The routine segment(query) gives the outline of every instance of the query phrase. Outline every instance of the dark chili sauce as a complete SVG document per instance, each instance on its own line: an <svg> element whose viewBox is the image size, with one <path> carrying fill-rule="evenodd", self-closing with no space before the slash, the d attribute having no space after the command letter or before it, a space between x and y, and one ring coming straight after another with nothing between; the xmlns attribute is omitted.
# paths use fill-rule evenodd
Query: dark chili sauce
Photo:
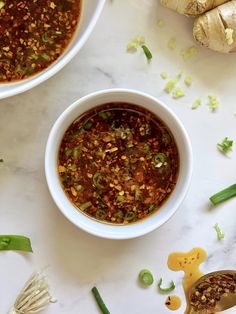
<svg viewBox="0 0 236 314"><path fill-rule="evenodd" d="M167 126L155 115L142 107L126 103L109 103L95 108L78 117L70 126L65 133L59 148L58 165L58 171L63 189L70 200L78 209L87 215L100 221L118 224L126 224L142 220L160 208L174 190L178 178L179 164L179 154L174 138Z"/></svg>
<svg viewBox="0 0 236 314"><path fill-rule="evenodd" d="M45 69L61 56L70 42L77 28L80 18L81 12L82 0L0 0L0 82L7 82L25 79Z"/></svg>

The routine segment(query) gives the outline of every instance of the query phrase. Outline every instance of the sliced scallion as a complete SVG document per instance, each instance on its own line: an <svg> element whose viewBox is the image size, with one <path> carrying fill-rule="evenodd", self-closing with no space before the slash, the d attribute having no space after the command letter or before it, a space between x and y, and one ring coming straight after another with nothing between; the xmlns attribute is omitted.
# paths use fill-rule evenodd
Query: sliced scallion
<svg viewBox="0 0 236 314"><path fill-rule="evenodd" d="M170 282L170 286L167 288L163 288L161 287L162 283L162 278L160 278L160 280L158 282L158 288L161 293L169 293L175 289L175 285L173 281Z"/></svg>
<svg viewBox="0 0 236 314"><path fill-rule="evenodd" d="M132 221L136 216L136 213L132 211L128 211L125 216L124 219L124 220L128 221Z"/></svg>
<svg viewBox="0 0 236 314"><path fill-rule="evenodd" d="M142 48L146 57L148 61L151 61L152 57L152 54L149 49L146 45L142 45Z"/></svg>
<svg viewBox="0 0 236 314"><path fill-rule="evenodd" d="M30 239L24 236L16 235L0 235L0 250L16 250L28 252L32 252L32 249Z"/></svg>
<svg viewBox="0 0 236 314"><path fill-rule="evenodd" d="M146 269L144 269L140 271L139 275L139 279L141 283L145 286L151 286L153 284L154 280L152 273L148 270Z"/></svg>
<svg viewBox="0 0 236 314"><path fill-rule="evenodd" d="M233 184L227 188L217 193L210 197L210 200L213 205L217 205L227 200L228 200L233 197L236 196L236 184Z"/></svg>
<svg viewBox="0 0 236 314"><path fill-rule="evenodd" d="M105 314L110 314L110 313L105 304L97 288L95 287L93 287L92 290L91 290L99 307L102 313Z"/></svg>
<svg viewBox="0 0 236 314"><path fill-rule="evenodd" d="M43 53L42 56L43 59L47 61L51 60L50 59L50 58L49 54L45 53Z"/></svg>
<svg viewBox="0 0 236 314"><path fill-rule="evenodd" d="M105 219L107 215L106 211L102 210L103 209L98 209L100 210L97 210L95 215L98 220L104 220Z"/></svg>
<svg viewBox="0 0 236 314"><path fill-rule="evenodd" d="M83 127L84 130L88 130L91 129L92 125L93 126L92 122L89 122L85 123L85 125Z"/></svg>
<svg viewBox="0 0 236 314"><path fill-rule="evenodd" d="M105 187L102 183L103 180L104 182L104 176L100 173L95 173L93 176L93 183L96 188L100 189L104 189Z"/></svg>
<svg viewBox="0 0 236 314"><path fill-rule="evenodd" d="M98 113L98 116L104 120L108 120L111 116L111 112L107 111L102 111Z"/></svg>
<svg viewBox="0 0 236 314"><path fill-rule="evenodd" d="M79 208L79 209L83 211L87 209L92 206L92 204L89 200L88 202L86 202L80 205Z"/></svg>
<svg viewBox="0 0 236 314"><path fill-rule="evenodd" d="M223 239L225 235L221 230L217 222L214 226L214 228L217 234L218 240L222 240Z"/></svg>

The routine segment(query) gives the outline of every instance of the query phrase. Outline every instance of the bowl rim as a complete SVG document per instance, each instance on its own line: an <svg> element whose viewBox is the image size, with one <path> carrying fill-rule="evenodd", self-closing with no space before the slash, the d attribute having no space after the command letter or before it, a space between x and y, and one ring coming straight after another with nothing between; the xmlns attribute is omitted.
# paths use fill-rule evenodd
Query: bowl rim
<svg viewBox="0 0 236 314"><path fill-rule="evenodd" d="M4 99L27 91L39 85L53 76L69 63L76 55L83 46L88 39L92 32L101 14L106 1L107 0L97 0L98 2L95 9L93 14L87 27L78 41L74 45L71 49L65 52L62 56L60 60L54 62L47 71L43 72L36 77L32 76L32 79L24 80L18 82L22 82L22 85L17 86L16 82L12 82L12 89L4 91L0 91L0 99ZM84 2L83 5L84 7Z"/></svg>
<svg viewBox="0 0 236 314"><path fill-rule="evenodd" d="M61 113L53 125L49 134L45 151L45 175L49 191L56 205L63 215L72 223L80 229L88 233L98 237L117 240L130 239L139 237L149 233L157 229L168 221L176 212L186 196L189 189L193 171L193 157L192 146L188 135L182 123L173 111L169 108L160 100L146 93L132 89L118 88L112 88L110 89L106 89L94 92L80 98L74 102ZM52 158L50 153L51 149L56 150L56 144L54 149L53 147L54 141L60 126L65 125L65 120L68 115L83 104L91 99L98 99L102 96L109 94L127 94L148 99L164 109L164 111L174 119L180 130L183 138L186 144L186 154L188 163L187 164L186 178L182 184L182 191L177 197L177 201L171 210L165 216L165 218L160 220L159 223L152 224L147 228L137 231L132 227L136 225L136 224L125 225L120 227L124 229L129 227L129 234L124 233L120 234L99 231L94 231L93 228L90 229L79 223L73 220L67 209L62 208L58 198L54 192L51 180L50 167L50 159ZM101 225L101 223L88 217L88 221L95 222L97 224ZM150 218L147 218L137 223L139 225ZM117 228L117 226L110 224L111 228ZM100 103L92 107L94 108L102 104ZM65 126L65 130L71 125L69 124ZM57 183L61 186L58 178ZM170 198L171 200L171 196L166 202L167 204ZM73 204L68 200L68 204ZM131 234L130 229L134 229ZM86 110L82 111L86 113ZM74 119L76 119L75 115Z"/></svg>

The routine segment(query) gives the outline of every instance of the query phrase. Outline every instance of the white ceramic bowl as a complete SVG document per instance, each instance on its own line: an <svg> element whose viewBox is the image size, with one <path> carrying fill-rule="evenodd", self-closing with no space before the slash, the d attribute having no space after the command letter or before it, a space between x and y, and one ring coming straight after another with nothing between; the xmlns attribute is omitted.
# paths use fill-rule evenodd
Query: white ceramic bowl
<svg viewBox="0 0 236 314"><path fill-rule="evenodd" d="M70 221L83 230L96 236L113 239L125 239L137 237L148 233L159 227L169 219L175 212L180 205L184 198L188 189L191 177L192 169L192 153L190 141L182 124L172 111L156 99L146 94L136 91L121 89L112 89L103 91L96 92L80 99L67 108L60 116L55 123L50 133L46 147L45 160L45 169L48 186L52 196L56 204L61 211ZM101 223L86 216L73 206L65 194L60 184L57 169L58 152L61 141L64 134L67 129L76 118L88 110L102 104L110 102L124 102L136 104L146 108L160 117L171 130L178 146L180 158L180 168L178 180L175 189L160 210L141 221L133 224L123 225L114 225Z"/></svg>
<svg viewBox="0 0 236 314"><path fill-rule="evenodd" d="M24 80L16 82L0 84L0 99L1 99L21 93L30 89L38 85L46 80L52 76L64 67L78 52L84 44L88 38L94 27L101 13L106 0L83 0L83 6L81 19L78 31L77 32L70 45L62 56L55 62L49 67L45 70L36 75Z"/></svg>

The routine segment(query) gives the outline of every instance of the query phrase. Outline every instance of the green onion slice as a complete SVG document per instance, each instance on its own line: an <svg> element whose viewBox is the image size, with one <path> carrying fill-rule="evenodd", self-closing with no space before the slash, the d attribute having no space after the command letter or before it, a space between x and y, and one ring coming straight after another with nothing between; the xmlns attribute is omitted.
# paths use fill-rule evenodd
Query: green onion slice
<svg viewBox="0 0 236 314"><path fill-rule="evenodd" d="M175 289L175 285L173 281L170 282L170 286L167 288L163 288L161 287L162 283L162 278L160 278L160 280L158 282L158 288L160 292L165 293L169 293Z"/></svg>
<svg viewBox="0 0 236 314"><path fill-rule="evenodd" d="M221 230L217 222L214 226L214 228L217 234L218 240L222 240L223 239L225 235Z"/></svg>
<svg viewBox="0 0 236 314"><path fill-rule="evenodd" d="M98 220L104 220L105 219L107 215L106 211L102 210L103 209L98 209L100 210L97 210L95 215Z"/></svg>
<svg viewBox="0 0 236 314"><path fill-rule="evenodd" d="M217 205L235 196L236 196L236 184L234 184L223 190L217 193L210 197L210 200L213 205Z"/></svg>
<svg viewBox="0 0 236 314"><path fill-rule="evenodd" d="M152 58L152 54L149 49L146 45L142 45L142 48L147 59L149 62Z"/></svg>
<svg viewBox="0 0 236 314"><path fill-rule="evenodd" d="M136 213L132 211L131 211L127 212L127 213L124 218L124 220L128 221L132 221L136 216Z"/></svg>
<svg viewBox="0 0 236 314"><path fill-rule="evenodd" d="M92 206L92 204L89 200L88 202L86 202L80 205L79 208L79 209L83 211L87 209Z"/></svg>
<svg viewBox="0 0 236 314"><path fill-rule="evenodd" d="M32 249L30 239L24 236L18 235L0 235L0 250L4 251L5 250L15 250L28 252L32 252Z"/></svg>
<svg viewBox="0 0 236 314"><path fill-rule="evenodd" d="M152 273L148 270L146 269L144 269L140 271L139 275L139 279L142 284L146 286L151 286L153 284L154 280Z"/></svg>
<svg viewBox="0 0 236 314"><path fill-rule="evenodd" d="M104 182L104 178L103 174L99 173L95 173L93 176L93 183L96 188L100 189L104 189L105 187L102 183L103 180Z"/></svg>
<svg viewBox="0 0 236 314"><path fill-rule="evenodd" d="M102 111L98 113L98 116L104 120L108 120L111 116L111 112L107 111Z"/></svg>
<svg viewBox="0 0 236 314"><path fill-rule="evenodd" d="M168 157L163 153L156 153L153 158L153 163L156 169L157 168L162 168L166 166L167 166L168 162Z"/></svg>
<svg viewBox="0 0 236 314"><path fill-rule="evenodd" d="M105 304L97 288L95 287L93 287L92 290L91 290L99 307L102 313L105 314L110 314L110 313Z"/></svg>

